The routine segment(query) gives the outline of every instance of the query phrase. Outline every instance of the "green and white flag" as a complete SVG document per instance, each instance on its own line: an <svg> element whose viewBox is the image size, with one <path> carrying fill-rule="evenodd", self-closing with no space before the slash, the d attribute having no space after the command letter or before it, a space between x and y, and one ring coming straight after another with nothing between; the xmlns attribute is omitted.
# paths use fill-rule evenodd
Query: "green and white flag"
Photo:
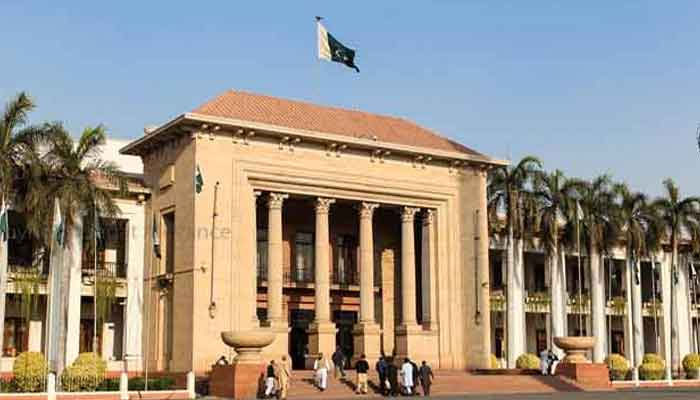
<svg viewBox="0 0 700 400"><path fill-rule="evenodd" d="M316 17L317 22L318 42L318 55L319 59L323 59L329 61L338 62L356 70L359 74L359 68L354 64L355 50L348 48L341 43L330 34L321 23L321 17Z"/></svg>
<svg viewBox="0 0 700 400"><path fill-rule="evenodd" d="M0 241L5 243L8 239L9 233L9 219L7 205L3 202L0 206Z"/></svg>
<svg viewBox="0 0 700 400"><path fill-rule="evenodd" d="M197 163L194 179L195 191L198 195L202 191L204 184L204 180L199 166Z"/></svg>
<svg viewBox="0 0 700 400"><path fill-rule="evenodd" d="M65 227L65 223L62 216L58 199L59 198L55 198L54 216L53 227L53 233L54 239L59 246L63 247L64 243Z"/></svg>

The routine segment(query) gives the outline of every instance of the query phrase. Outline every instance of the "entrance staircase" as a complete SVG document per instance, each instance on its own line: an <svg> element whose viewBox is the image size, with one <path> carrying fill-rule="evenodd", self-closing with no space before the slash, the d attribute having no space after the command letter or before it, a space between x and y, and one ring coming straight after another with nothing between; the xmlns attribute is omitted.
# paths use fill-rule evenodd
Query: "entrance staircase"
<svg viewBox="0 0 700 400"><path fill-rule="evenodd" d="M562 378L546 376L518 375L506 375L496 376L476 375L461 371L436 371L434 382L431 389L432 395L476 394L495 393L502 394L525 393L547 393L588 390ZM327 391L321 392L314 386L313 371L304 371L295 370L292 374L291 384L288 396L292 399L309 399L313 398L336 399L358 397L354 392L355 375L354 371L347 371L345 379L336 380L330 373ZM378 377L374 371L369 373L370 391L368 395L359 397L380 397L377 389Z"/></svg>

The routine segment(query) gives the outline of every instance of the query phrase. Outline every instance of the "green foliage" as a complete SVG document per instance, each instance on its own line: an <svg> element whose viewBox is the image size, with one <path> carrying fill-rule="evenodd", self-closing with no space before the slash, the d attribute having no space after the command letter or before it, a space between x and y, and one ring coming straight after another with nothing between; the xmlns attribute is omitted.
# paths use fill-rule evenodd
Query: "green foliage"
<svg viewBox="0 0 700 400"><path fill-rule="evenodd" d="M506 300L504 295L499 293L500 294L492 294L490 298L490 304L491 310L498 311L503 310L506 303Z"/></svg>
<svg viewBox="0 0 700 400"><path fill-rule="evenodd" d="M569 301L569 305L571 306L573 312L578 313L582 313L586 311L589 307L590 299L587 294L581 294L580 297L577 293L576 295L570 297Z"/></svg>
<svg viewBox="0 0 700 400"><path fill-rule="evenodd" d="M665 367L665 362L663 358L660 355L652 353L648 353L644 355L642 360L642 364L652 363L659 364L663 367Z"/></svg>
<svg viewBox="0 0 700 400"><path fill-rule="evenodd" d="M626 314L626 300L624 297L620 296L616 296L611 299L610 303L610 307L613 312L618 315L622 315Z"/></svg>
<svg viewBox="0 0 700 400"><path fill-rule="evenodd" d="M65 390L70 392L81 391L95 391L103 381L107 365L105 361L101 359L97 353L81 353L71 366L65 369L61 377L62 384Z"/></svg>
<svg viewBox="0 0 700 400"><path fill-rule="evenodd" d="M120 379L118 378L108 378L110 379L105 379L100 383L96 389L96 391L119 391L120 389Z"/></svg>
<svg viewBox="0 0 700 400"><path fill-rule="evenodd" d="M684 357L682 362L683 368L686 374L689 379L698 379L698 369L700 369L700 355L697 353L690 353Z"/></svg>
<svg viewBox="0 0 700 400"><path fill-rule="evenodd" d="M525 353L518 357L516 361L516 368L521 369L538 369L540 361L538 357L534 354L530 353Z"/></svg>
<svg viewBox="0 0 700 400"><path fill-rule="evenodd" d="M174 379L170 377L161 377L157 378L148 378L148 390L171 390L174 386ZM133 391L145 390L145 382L144 378L140 378L129 379L128 390Z"/></svg>
<svg viewBox="0 0 700 400"><path fill-rule="evenodd" d="M0 379L0 393L15 393L19 392L19 390L16 384L16 379L14 378L2 378L4 379Z"/></svg>
<svg viewBox="0 0 700 400"><path fill-rule="evenodd" d="M17 356L13 365L14 383L20 392L39 392L43 391L45 385L45 381L48 370L46 361L42 353L36 352L25 352Z"/></svg>
<svg viewBox="0 0 700 400"><path fill-rule="evenodd" d="M627 376L630 369L628 361L622 356L618 354L612 354L605 358L605 362L608 366L610 372L610 376L611 380L625 380Z"/></svg>
<svg viewBox="0 0 700 400"><path fill-rule="evenodd" d="M639 368L639 375L642 380L662 380L665 374L664 365L657 363L643 363Z"/></svg>
<svg viewBox="0 0 700 400"><path fill-rule="evenodd" d="M501 368L500 362L498 358L493 354L491 354L490 357L490 368L495 369Z"/></svg>

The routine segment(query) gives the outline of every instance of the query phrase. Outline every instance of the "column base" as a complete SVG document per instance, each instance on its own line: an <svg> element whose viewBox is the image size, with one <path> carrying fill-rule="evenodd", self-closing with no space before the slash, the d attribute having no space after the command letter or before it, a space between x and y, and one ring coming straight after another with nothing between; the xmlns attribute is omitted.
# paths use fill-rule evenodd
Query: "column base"
<svg viewBox="0 0 700 400"><path fill-rule="evenodd" d="M336 333L337 331L335 323L331 322L313 322L307 330L308 336L309 353L305 363L307 368L313 368L314 359L315 361L321 353L327 358L330 359L335 350L336 344Z"/></svg>
<svg viewBox="0 0 700 400"><path fill-rule="evenodd" d="M354 353L352 359L353 364L360 359L361 355L365 354L367 360L371 367L373 366L380 356L380 350L381 330L379 325L373 322L360 322L354 326L353 332L354 342Z"/></svg>
<svg viewBox="0 0 700 400"><path fill-rule="evenodd" d="M213 396L230 399L257 399L263 385L262 383L265 371L265 364L234 364L230 365L214 365L210 374L209 393Z"/></svg>
<svg viewBox="0 0 700 400"><path fill-rule="evenodd" d="M260 324L264 327L263 328L274 334L275 338L272 344L266 347L263 351L263 359L274 359L279 361L282 356L286 356L288 360L291 360L289 353L289 336L290 328L287 321L266 321Z"/></svg>
<svg viewBox="0 0 700 400"><path fill-rule="evenodd" d="M422 348L424 341L422 335L423 329L420 325L414 324L400 324L396 330L396 358L403 362L403 359L409 358L415 361L419 354L424 352Z"/></svg>

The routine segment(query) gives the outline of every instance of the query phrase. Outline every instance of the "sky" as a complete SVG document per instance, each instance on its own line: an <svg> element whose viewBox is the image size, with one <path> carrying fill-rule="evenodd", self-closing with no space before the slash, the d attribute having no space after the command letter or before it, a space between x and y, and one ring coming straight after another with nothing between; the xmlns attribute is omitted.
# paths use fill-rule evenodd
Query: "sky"
<svg viewBox="0 0 700 400"><path fill-rule="evenodd" d="M157 125L193 108L230 88L408 118L490 156L518 161L523 155L537 155L548 170L561 169L568 176L588 178L605 173L653 196L662 194L661 180L672 176L685 195L700 195L700 155L695 135L700 116L700 54L700 2L694 1L419 1L222 1L190 2L168 1L0 1L0 102L4 103L19 91L27 91L38 104L31 121L60 120L77 136L84 127L105 124L111 137L131 140L142 135L144 126ZM356 49L359 74L341 64L317 61L315 15L321 15L329 32L346 45Z"/></svg>

